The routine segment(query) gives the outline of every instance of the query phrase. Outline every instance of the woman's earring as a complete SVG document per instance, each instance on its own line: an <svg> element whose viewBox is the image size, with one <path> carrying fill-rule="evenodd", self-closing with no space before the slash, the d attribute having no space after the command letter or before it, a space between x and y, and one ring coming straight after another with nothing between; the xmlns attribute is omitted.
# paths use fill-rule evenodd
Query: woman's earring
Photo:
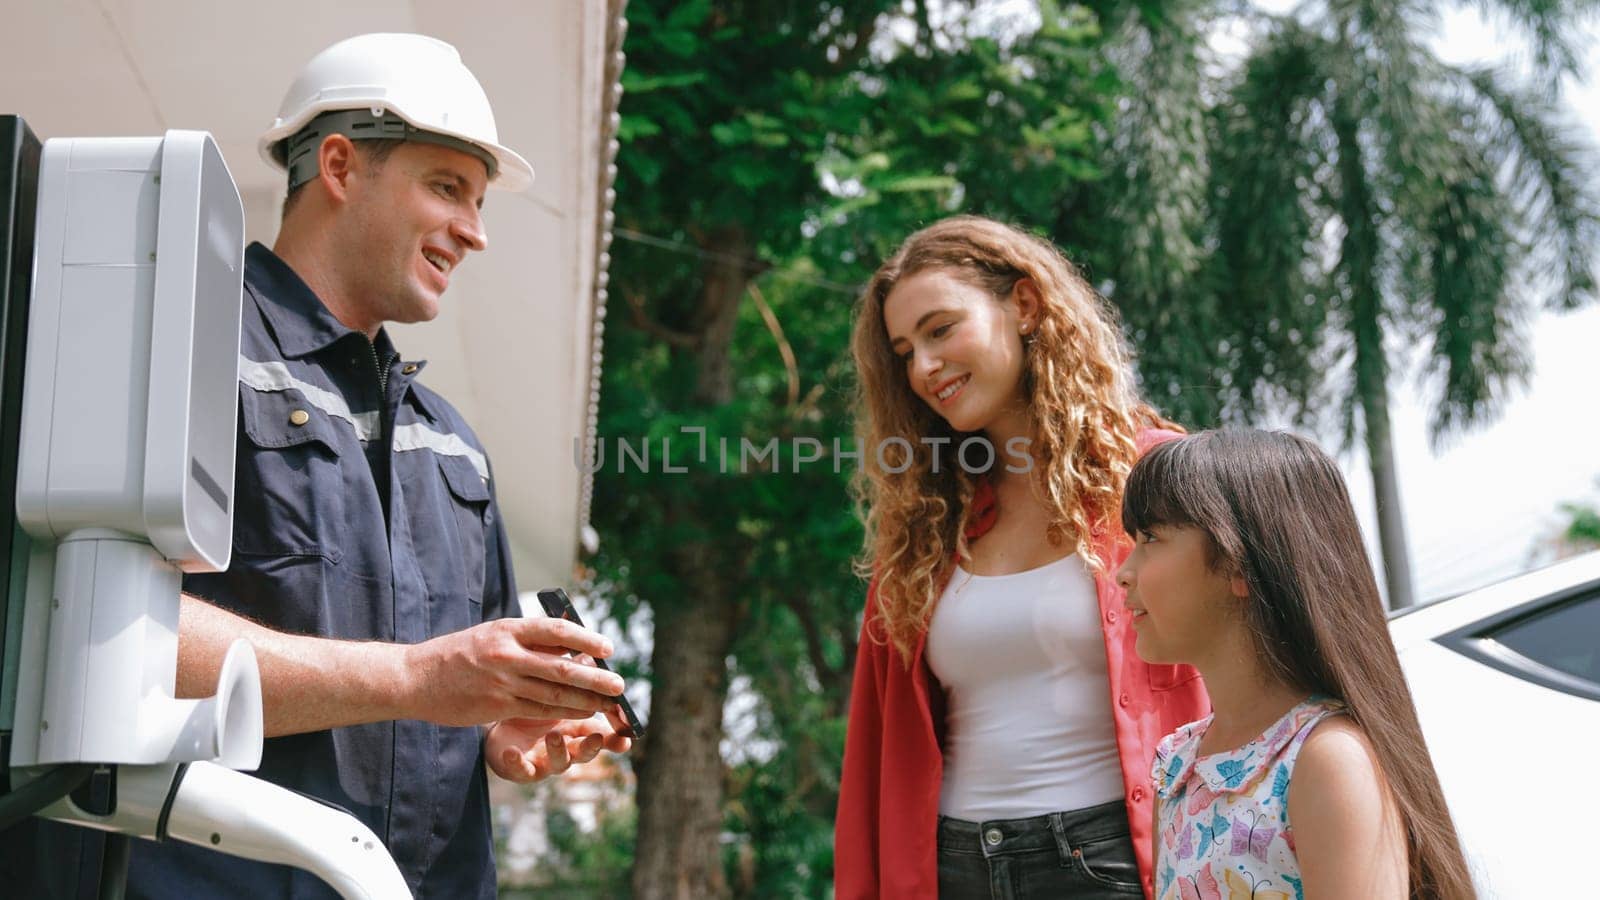
<svg viewBox="0 0 1600 900"><path fill-rule="evenodd" d="M1029 324L1023 324L1020 329L1022 341L1025 347L1033 343L1035 336L1032 332L1032 326Z"/></svg>

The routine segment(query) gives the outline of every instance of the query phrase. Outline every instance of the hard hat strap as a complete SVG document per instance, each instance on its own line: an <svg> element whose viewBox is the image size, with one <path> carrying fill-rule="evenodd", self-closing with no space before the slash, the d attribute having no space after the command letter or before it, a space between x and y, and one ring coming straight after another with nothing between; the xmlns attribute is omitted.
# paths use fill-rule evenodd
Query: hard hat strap
<svg viewBox="0 0 1600 900"><path fill-rule="evenodd" d="M329 111L317 116L296 134L280 143L275 152L283 158L288 171L290 191L316 177L319 171L318 152L323 139L332 134L342 134L353 141L378 139L401 140L436 144L467 153L485 163L491 181L497 172L497 162L490 153L478 145L454 137L416 128L395 114L380 108L377 116L371 108Z"/></svg>

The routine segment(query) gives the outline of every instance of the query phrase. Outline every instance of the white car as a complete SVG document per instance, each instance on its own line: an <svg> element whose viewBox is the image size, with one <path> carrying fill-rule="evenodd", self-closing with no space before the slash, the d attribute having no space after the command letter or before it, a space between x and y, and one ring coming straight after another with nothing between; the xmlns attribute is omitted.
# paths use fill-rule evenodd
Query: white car
<svg viewBox="0 0 1600 900"><path fill-rule="evenodd" d="M1592 875L1600 829L1600 780L1594 769L1600 758L1600 551L1478 590L1394 615L1391 632L1416 703L1420 721L1482 898L1600 897Z"/></svg>

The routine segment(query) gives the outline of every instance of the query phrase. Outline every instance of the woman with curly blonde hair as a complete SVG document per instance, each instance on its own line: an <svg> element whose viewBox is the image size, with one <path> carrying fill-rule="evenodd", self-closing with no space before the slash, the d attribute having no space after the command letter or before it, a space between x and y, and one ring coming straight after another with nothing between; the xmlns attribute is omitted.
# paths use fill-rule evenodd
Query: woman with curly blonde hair
<svg viewBox="0 0 1600 900"><path fill-rule="evenodd" d="M990 219L958 215L913 234L875 274L859 303L852 342L859 375L859 426L864 458L856 486L868 526L863 568L872 574L855 670L836 832L835 886L838 898L1010 897L1025 894L1095 898L1150 894L1151 759L1162 736L1207 711L1205 690L1190 667L1146 664L1138 658L1114 574L1129 550L1117 519L1124 481L1140 453L1177 432L1136 394L1127 351L1110 308L1051 243Z"/></svg>

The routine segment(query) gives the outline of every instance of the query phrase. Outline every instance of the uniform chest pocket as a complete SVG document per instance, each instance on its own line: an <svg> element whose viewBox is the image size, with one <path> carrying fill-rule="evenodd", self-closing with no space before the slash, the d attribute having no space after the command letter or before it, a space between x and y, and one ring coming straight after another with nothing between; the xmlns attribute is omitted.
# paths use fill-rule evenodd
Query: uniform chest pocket
<svg viewBox="0 0 1600 900"><path fill-rule="evenodd" d="M488 526L490 491L487 479L483 477L470 459L457 455L438 454L436 458L441 475L447 487L458 539L456 546L459 561L465 580L464 587L467 598L475 603L482 603L486 569L485 537Z"/></svg>
<svg viewBox="0 0 1600 900"><path fill-rule="evenodd" d="M343 529L345 483L340 447L353 439L352 424L330 416L293 391L260 391L241 385L241 441L238 452L234 546L242 554L268 556L320 556L336 564L343 555L340 537Z"/></svg>

